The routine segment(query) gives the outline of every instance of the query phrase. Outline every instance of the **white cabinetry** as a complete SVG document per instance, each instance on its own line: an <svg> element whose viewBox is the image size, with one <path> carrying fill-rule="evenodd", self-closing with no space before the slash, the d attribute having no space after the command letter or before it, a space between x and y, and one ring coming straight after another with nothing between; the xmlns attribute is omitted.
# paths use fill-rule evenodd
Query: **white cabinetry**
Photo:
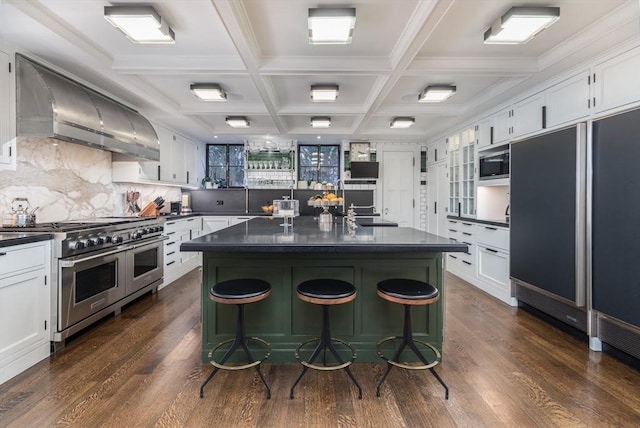
<svg viewBox="0 0 640 428"><path fill-rule="evenodd" d="M546 127L550 128L584 118L589 115L589 72L586 70L578 74L568 78L550 87L546 91Z"/></svg>
<svg viewBox="0 0 640 428"><path fill-rule="evenodd" d="M164 279L161 288L178 279L201 264L200 252L181 252L180 247L181 243L194 239L203 233L202 221L202 217L195 216L191 217L165 221L163 234L169 238L164 241Z"/></svg>
<svg viewBox="0 0 640 428"><path fill-rule="evenodd" d="M499 144L508 141L511 137L513 132L512 125L512 119L513 111L511 107L509 107L501 110L494 114L491 119L492 137L492 144Z"/></svg>
<svg viewBox="0 0 640 428"><path fill-rule="evenodd" d="M447 160L447 139L443 138L427 146L427 154L426 152L427 160L427 167Z"/></svg>
<svg viewBox="0 0 640 428"><path fill-rule="evenodd" d="M40 242L0 248L0 383L2 383L43 359L47 358L50 353L50 336L49 332L50 314L50 271L51 249L49 241Z"/></svg>
<svg viewBox="0 0 640 428"><path fill-rule="evenodd" d="M640 47L636 47L612 59L599 63L594 66L593 80L594 86L594 93L592 102L596 113L599 113L619 107L623 107L640 101Z"/></svg>
<svg viewBox="0 0 640 428"><path fill-rule="evenodd" d="M448 253L447 258L447 270L489 294L510 305L517 305L516 300L511 297L511 291L509 273L509 231L507 227L495 226L491 224L479 223L472 219L458 218L448 218L448 237L457 241L466 243L470 249L465 253Z"/></svg>
<svg viewBox="0 0 640 428"><path fill-rule="evenodd" d="M545 100L544 93L540 92L515 103L511 112L511 118L510 137L516 137L532 133L543 129L544 116L544 106Z"/></svg>
<svg viewBox="0 0 640 428"><path fill-rule="evenodd" d="M476 141L475 132L475 126L461 131L460 133L453 135L448 138L449 149L448 153L449 157L449 213L467 216L475 216L475 202L476 168L475 164L476 150L475 145Z"/></svg>
<svg viewBox="0 0 640 428"><path fill-rule="evenodd" d="M478 149L486 147L494 143L492 137L493 132L490 118L486 118L480 121L479 121L476 127L476 144Z"/></svg>
<svg viewBox="0 0 640 428"><path fill-rule="evenodd" d="M16 150L15 127L15 120L12 120L15 103L14 91L12 93L12 74L9 70L10 64L10 56L0 50L0 170L5 169L16 169Z"/></svg>

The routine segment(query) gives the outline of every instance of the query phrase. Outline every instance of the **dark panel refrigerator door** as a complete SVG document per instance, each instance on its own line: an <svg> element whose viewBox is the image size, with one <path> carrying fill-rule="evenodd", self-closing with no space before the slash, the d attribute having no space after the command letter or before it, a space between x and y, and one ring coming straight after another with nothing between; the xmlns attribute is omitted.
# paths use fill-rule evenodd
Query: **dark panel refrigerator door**
<svg viewBox="0 0 640 428"><path fill-rule="evenodd" d="M511 148L510 243L510 274L514 278L568 300L577 306L584 306L584 275L580 275L580 269L584 269L584 255L581 260L576 254L584 254L584 249L576 251L576 242L583 242L584 232L578 233L580 225L584 225L584 166L586 143L584 137L586 126L582 123L578 126L561 130L512 144Z"/></svg>
<svg viewBox="0 0 640 428"><path fill-rule="evenodd" d="M640 110L635 110L593 122L593 189L592 240L592 289L593 309L634 325L640 326Z"/></svg>

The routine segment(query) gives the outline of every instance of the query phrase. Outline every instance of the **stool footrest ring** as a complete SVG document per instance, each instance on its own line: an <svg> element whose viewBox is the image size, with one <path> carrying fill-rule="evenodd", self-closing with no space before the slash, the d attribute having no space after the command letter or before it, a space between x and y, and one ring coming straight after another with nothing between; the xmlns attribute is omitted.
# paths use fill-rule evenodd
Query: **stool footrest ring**
<svg viewBox="0 0 640 428"><path fill-rule="evenodd" d="M423 370L430 369L434 367L440 363L441 359L441 354L435 347L430 344L420 340L414 339L409 339L414 343L418 343L432 350L436 357L434 361L428 364L414 365L416 364L407 364L397 361L392 360L385 356L381 350L382 345L387 342L394 340L401 340L404 338L401 336L393 336L382 339L378 342L376 347L377 353L381 358L391 365L405 369L414 370Z"/></svg>
<svg viewBox="0 0 640 428"><path fill-rule="evenodd" d="M357 356L355 348L349 343L339 339L335 338L330 338L331 341L340 343L350 349L352 354L350 361L347 361L338 365L327 366L310 363L306 361L301 360L299 351L302 347L311 343L318 342L322 339L318 338L314 338L301 343L296 347L295 352L295 358L304 366L312 369L324 371L330 371L337 370L345 368L349 366L355 361Z"/></svg>
<svg viewBox="0 0 640 428"><path fill-rule="evenodd" d="M267 351L263 358L243 365L238 366L236 365L220 364L213 359L213 354L219 349L227 344L234 342L237 339L231 339L221 342L209 351L208 356L210 360L210 364L219 369L228 370L241 370L257 366L269 358L271 354L272 348L271 344L260 338L256 337L247 338L247 342L252 341L257 342L262 344L266 347Z"/></svg>

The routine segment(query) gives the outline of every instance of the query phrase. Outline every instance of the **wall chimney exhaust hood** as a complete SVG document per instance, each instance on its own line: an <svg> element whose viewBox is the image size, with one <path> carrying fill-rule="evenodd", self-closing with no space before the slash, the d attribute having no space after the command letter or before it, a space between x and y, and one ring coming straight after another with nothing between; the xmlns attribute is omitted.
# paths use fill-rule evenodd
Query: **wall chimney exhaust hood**
<svg viewBox="0 0 640 428"><path fill-rule="evenodd" d="M16 53L17 87L17 135L49 137L110 151L119 154L113 159L122 160L144 160L159 161L159 152L158 137L150 122L137 112L87 87L26 58Z"/></svg>

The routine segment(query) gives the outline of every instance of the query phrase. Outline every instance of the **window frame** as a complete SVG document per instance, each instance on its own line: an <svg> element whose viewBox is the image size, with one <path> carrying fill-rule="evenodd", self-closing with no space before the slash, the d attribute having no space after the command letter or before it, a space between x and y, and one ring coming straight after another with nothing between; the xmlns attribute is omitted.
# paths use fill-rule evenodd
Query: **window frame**
<svg viewBox="0 0 640 428"><path fill-rule="evenodd" d="M298 144L297 151L297 158L298 168L297 175L298 181L308 181L308 179L304 179L301 175L304 168L308 168L308 165L303 165L301 161L301 155L303 151L302 147L315 147L319 160L321 157L321 151L323 147L335 148L337 155L337 165L324 165L320 162L317 162L314 181L319 182L321 170L329 168L335 171L336 180L341 179L341 158L340 154L342 149L340 144Z"/></svg>
<svg viewBox="0 0 640 428"><path fill-rule="evenodd" d="M225 147L225 165L215 165L212 167L224 167L225 174L224 181L227 184L222 188L244 188L245 173L244 170L244 144L230 143L206 143L205 160L205 176L213 178L211 174L210 155L210 147ZM243 155L242 165L230 165L230 147L240 147L240 150ZM240 168L242 171L242 184L235 186L229 186L231 176L230 172L232 168Z"/></svg>

